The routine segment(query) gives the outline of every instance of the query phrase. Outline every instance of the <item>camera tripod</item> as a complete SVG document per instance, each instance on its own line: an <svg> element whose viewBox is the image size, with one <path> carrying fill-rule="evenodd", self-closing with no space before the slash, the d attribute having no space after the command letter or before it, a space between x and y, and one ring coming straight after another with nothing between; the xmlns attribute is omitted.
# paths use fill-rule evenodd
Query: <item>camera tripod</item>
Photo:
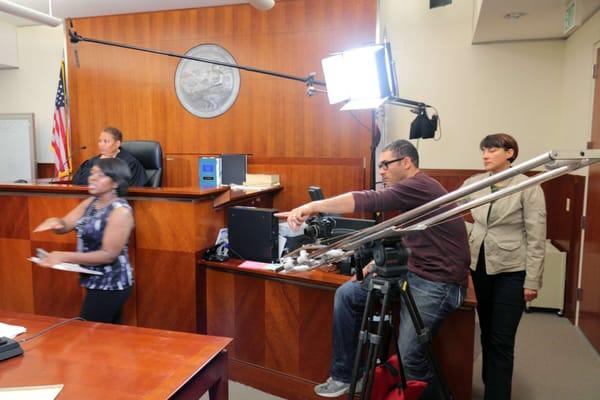
<svg viewBox="0 0 600 400"><path fill-rule="evenodd" d="M392 247L382 244L375 247L373 251L376 266L374 276L368 282L368 292L360 329L358 344L352 374L352 380L349 390L348 399L353 399L361 367L362 354L366 349L366 358L363 363L364 377L361 399L370 399L378 357L384 363L387 359L387 352L389 345L389 341L384 339L392 337L396 341L395 350L398 358L401 387L404 391L407 387L398 345L391 316L392 312L391 302L393 297L401 299L401 307L406 307L411 319L419 341L424 347L428 361L433 373L432 382L437 383L436 388L440 399L451 400L452 398L433 351L431 332L425 327L410 290L410 286L406 276L407 269L406 262L410 251L398 244ZM382 298L379 320L375 329L369 329L369 322L374 320L374 300L376 296ZM407 320L400 323L408 323Z"/></svg>

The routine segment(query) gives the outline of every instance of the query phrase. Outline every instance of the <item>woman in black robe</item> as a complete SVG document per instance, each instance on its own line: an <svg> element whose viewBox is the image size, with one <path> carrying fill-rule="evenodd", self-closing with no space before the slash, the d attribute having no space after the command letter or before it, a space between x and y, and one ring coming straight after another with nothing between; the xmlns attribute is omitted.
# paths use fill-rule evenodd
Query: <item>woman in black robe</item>
<svg viewBox="0 0 600 400"><path fill-rule="evenodd" d="M100 154L85 161L79 168L73 177L72 183L78 185L87 185L90 172L95 160L102 158L118 158L126 162L131 172L131 177L129 181L129 186L145 186L147 179L145 171L140 162L130 153L120 147L123 135L117 128L111 127L106 127L100 134L98 141L98 145Z"/></svg>

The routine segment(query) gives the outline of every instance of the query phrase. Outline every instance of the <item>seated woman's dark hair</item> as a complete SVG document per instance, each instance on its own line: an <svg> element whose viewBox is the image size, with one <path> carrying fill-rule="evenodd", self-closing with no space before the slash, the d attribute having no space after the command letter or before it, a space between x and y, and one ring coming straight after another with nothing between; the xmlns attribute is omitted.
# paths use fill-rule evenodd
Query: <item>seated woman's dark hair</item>
<svg viewBox="0 0 600 400"><path fill-rule="evenodd" d="M107 126L101 131L111 134L115 140L123 142L123 135L121 131L115 127Z"/></svg>
<svg viewBox="0 0 600 400"><path fill-rule="evenodd" d="M95 160L93 165L99 167L105 175L111 178L117 185L116 191L118 196L122 196L126 194L129 186L129 181L131 178L131 172L126 162L118 158L100 158Z"/></svg>
<svg viewBox="0 0 600 400"><path fill-rule="evenodd" d="M485 148L502 148L506 150L512 149L514 152L513 156L508 160L512 163L517 158L519 150L517 141L510 135L503 133L486 135L480 143L480 149L482 150Z"/></svg>

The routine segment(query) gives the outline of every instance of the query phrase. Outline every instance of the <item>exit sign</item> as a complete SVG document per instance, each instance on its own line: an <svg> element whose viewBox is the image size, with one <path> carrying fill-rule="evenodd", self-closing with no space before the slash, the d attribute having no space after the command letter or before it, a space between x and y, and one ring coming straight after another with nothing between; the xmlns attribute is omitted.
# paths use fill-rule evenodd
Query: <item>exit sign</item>
<svg viewBox="0 0 600 400"><path fill-rule="evenodd" d="M576 9L577 0L571 0L567 5L565 12L563 24L563 32L565 35L571 33L575 28L579 26L577 15L577 7Z"/></svg>

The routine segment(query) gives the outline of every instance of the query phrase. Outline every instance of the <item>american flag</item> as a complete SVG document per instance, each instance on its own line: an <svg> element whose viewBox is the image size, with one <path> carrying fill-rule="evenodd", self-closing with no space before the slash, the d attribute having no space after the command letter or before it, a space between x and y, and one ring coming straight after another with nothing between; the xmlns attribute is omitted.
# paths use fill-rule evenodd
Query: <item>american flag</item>
<svg viewBox="0 0 600 400"><path fill-rule="evenodd" d="M69 146L66 126L65 94L64 63L62 61L55 104L51 145L55 156L55 169L57 177L71 176L71 162L69 154Z"/></svg>

